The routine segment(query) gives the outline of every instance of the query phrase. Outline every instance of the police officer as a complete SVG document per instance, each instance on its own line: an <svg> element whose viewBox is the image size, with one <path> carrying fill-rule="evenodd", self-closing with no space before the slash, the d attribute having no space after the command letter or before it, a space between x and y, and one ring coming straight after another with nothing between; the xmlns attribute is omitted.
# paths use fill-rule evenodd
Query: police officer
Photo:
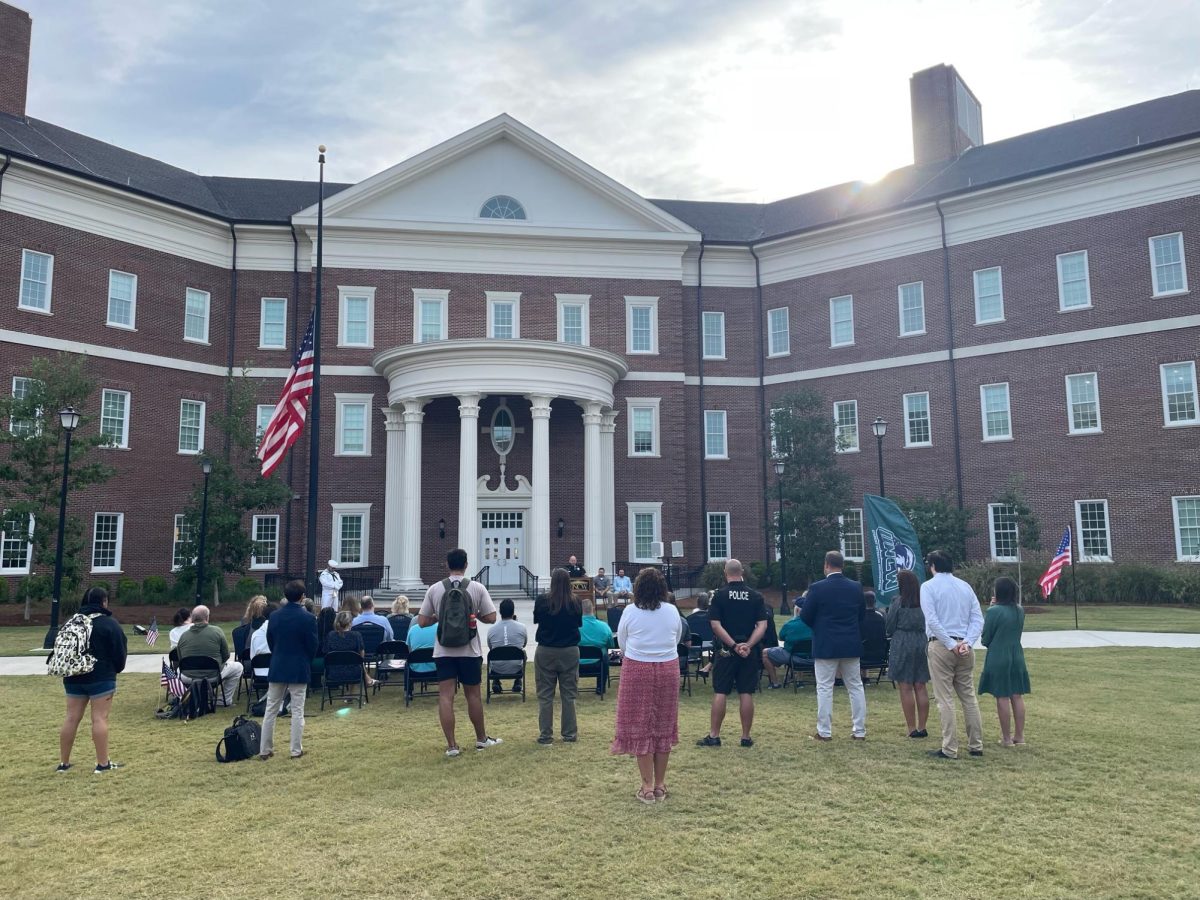
<svg viewBox="0 0 1200 900"><path fill-rule="evenodd" d="M754 693L759 683L761 660L760 644L767 629L769 616L763 596L744 583L742 563L735 559L728 559L724 568L726 587L714 593L710 603L709 618L714 636L715 661L713 671L713 685L714 695L711 709L709 733L696 743L704 748L721 746L720 731L725 716L727 697L732 689L738 692L742 731L740 746L750 747L754 744L750 735L754 712Z"/></svg>
<svg viewBox="0 0 1200 900"><path fill-rule="evenodd" d="M565 568L571 578L581 578L587 575L585 568L579 564L575 555L571 555Z"/></svg>

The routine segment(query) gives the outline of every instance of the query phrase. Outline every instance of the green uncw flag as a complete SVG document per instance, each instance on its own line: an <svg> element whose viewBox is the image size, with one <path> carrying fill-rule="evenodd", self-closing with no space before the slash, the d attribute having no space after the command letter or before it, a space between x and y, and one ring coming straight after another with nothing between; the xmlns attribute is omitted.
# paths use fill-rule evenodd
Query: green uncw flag
<svg viewBox="0 0 1200 900"><path fill-rule="evenodd" d="M888 607L898 592L897 574L900 568L913 570L921 581L925 580L924 557L912 524L893 501L875 495L865 495L864 510L868 548L874 571L877 606Z"/></svg>

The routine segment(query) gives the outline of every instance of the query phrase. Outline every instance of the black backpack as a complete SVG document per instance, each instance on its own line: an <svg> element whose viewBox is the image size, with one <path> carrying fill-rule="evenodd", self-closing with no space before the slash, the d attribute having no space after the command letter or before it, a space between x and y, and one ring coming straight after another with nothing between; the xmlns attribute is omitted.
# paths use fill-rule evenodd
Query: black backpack
<svg viewBox="0 0 1200 900"><path fill-rule="evenodd" d="M215 712L215 693L210 682L204 677L193 679L188 691L180 702L180 717L185 720L191 720Z"/></svg>
<svg viewBox="0 0 1200 900"><path fill-rule="evenodd" d="M234 720L231 726L227 727L222 738L216 746L215 755L218 762L226 762L239 761L251 758L259 752L261 739L261 730L258 723L239 715Z"/></svg>
<svg viewBox="0 0 1200 900"><path fill-rule="evenodd" d="M463 577L456 587L448 578L443 580L444 593L438 610L437 641L444 647L460 647L468 645L475 636L477 631L473 618L473 609L472 600L468 591L469 578Z"/></svg>

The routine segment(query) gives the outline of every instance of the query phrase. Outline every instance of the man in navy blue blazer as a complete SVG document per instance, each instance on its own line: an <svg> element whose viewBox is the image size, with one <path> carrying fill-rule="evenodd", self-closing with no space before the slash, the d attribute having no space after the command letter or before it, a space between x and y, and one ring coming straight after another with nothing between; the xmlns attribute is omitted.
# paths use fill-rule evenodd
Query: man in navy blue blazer
<svg viewBox="0 0 1200 900"><path fill-rule="evenodd" d="M801 618L813 630L812 649L817 687L817 730L812 739L824 742L832 740L832 705L835 680L840 677L847 688L851 705L853 740L865 740L866 702L859 665L862 648L862 629L866 611L862 585L843 576L844 558L840 551L829 551L825 557L824 570L826 577L809 586L807 598L801 608Z"/></svg>
<svg viewBox="0 0 1200 900"><path fill-rule="evenodd" d="M318 643L316 618L304 605L305 584L297 579L287 583L284 590L287 602L273 614L265 625L271 656L268 678L269 684L266 708L261 734L259 757L263 761L273 756L273 729L286 693L291 695L291 721L290 756L295 759L303 755L302 739L304 724L304 704L311 673L311 662L317 651Z"/></svg>

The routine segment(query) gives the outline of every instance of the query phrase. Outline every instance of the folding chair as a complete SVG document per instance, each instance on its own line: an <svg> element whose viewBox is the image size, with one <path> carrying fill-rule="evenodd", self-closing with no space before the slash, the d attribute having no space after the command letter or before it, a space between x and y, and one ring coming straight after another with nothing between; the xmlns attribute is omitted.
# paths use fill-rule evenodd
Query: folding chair
<svg viewBox="0 0 1200 900"><path fill-rule="evenodd" d="M438 678L436 668L431 671L425 672L415 671L414 666L420 664L430 664L434 663L433 648L421 648L410 651L405 669L405 702L406 708L411 702L414 695L413 687L420 683L422 695L427 694L426 687L430 684L438 684ZM435 691L432 696L438 696Z"/></svg>
<svg viewBox="0 0 1200 900"><path fill-rule="evenodd" d="M487 682L485 702L490 704L490 696L494 693L492 684L496 681L513 680L514 684L519 678L521 687L520 691L522 702L525 702L527 681L525 667L527 659L526 651L522 647L510 646L497 646L489 650L487 657L487 665L484 677ZM521 673L509 675L492 673L491 663L501 661L518 661L522 664Z"/></svg>
<svg viewBox="0 0 1200 900"><path fill-rule="evenodd" d="M403 641L385 641L377 646L374 678L375 682L372 694L377 694L384 686L399 686L403 688L404 682L404 672L409 654L408 645Z"/></svg>
<svg viewBox="0 0 1200 900"><path fill-rule="evenodd" d="M877 673L873 683L878 684L887 670L890 647L890 641L884 636L880 638L870 639L864 642L863 654L860 660L860 669L864 672L868 673L873 670ZM865 683L870 683L870 678L864 679Z"/></svg>
<svg viewBox="0 0 1200 900"><path fill-rule="evenodd" d="M224 685L221 676L221 664L216 659L205 656L192 656L179 660L179 671L191 680L202 678L209 681L212 686L213 705L209 712L215 712L218 694L221 699L221 706L230 706L231 704L224 689Z"/></svg>
<svg viewBox="0 0 1200 900"><path fill-rule="evenodd" d="M247 663L244 672L250 674L250 682L246 689L247 697L247 713L249 713L253 703L257 702L265 696L269 688L269 675L257 676L254 669L265 669L269 671L271 656L270 652L253 657Z"/></svg>
<svg viewBox="0 0 1200 900"><path fill-rule="evenodd" d="M579 646L580 655L578 675L579 679L588 678L596 678L595 692L603 699L607 689L607 650L594 646Z"/></svg>
<svg viewBox="0 0 1200 900"><path fill-rule="evenodd" d="M692 696L692 692L691 681L692 677L689 663L690 643L681 643L677 645L681 680L680 690L686 689L689 697Z"/></svg>
<svg viewBox="0 0 1200 900"><path fill-rule="evenodd" d="M357 700L360 709L365 699L364 670L364 659L355 651L333 651L325 655L324 682L321 706L322 712L327 699L331 705L335 702L332 689L337 686L340 690L338 700ZM355 689L348 693L347 688Z"/></svg>
<svg viewBox="0 0 1200 900"><path fill-rule="evenodd" d="M243 665L243 673L238 685L234 700L236 703L239 699L244 688L248 695L252 685L251 659L248 646L238 644L238 630L250 627L245 625L235 629L234 640L237 661Z"/></svg>
<svg viewBox="0 0 1200 900"><path fill-rule="evenodd" d="M704 661L705 642L700 634L692 631L688 648L688 666L692 670L691 679L696 680L707 680L707 673L701 671ZM710 641L707 649L711 652L712 645Z"/></svg>
<svg viewBox="0 0 1200 900"><path fill-rule="evenodd" d="M370 666L377 662L378 656L378 648L384 641L386 633L382 626L372 622L363 622L352 627L351 631L362 636L364 647L364 657L366 665Z"/></svg>
<svg viewBox="0 0 1200 900"><path fill-rule="evenodd" d="M790 653L783 681L784 686L791 683L795 693L803 684L803 674L811 673L815 680L815 668L811 655L811 640L799 642L796 646L797 652Z"/></svg>

